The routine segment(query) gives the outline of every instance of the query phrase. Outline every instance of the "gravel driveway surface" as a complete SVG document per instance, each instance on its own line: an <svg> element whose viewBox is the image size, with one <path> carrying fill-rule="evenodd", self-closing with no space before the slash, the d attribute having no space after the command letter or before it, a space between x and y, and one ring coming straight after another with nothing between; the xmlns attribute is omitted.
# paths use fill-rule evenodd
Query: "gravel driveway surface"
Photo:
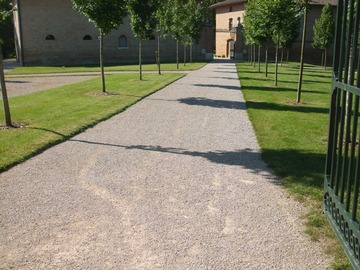
<svg viewBox="0 0 360 270"><path fill-rule="evenodd" d="M97 77L96 75L78 76L73 75L69 76L55 76L49 77L39 76L17 77L12 77L6 76L6 85L8 97L12 97L17 96L29 94L35 92L46 90L54 88L73 83L80 82L91 79ZM0 97L2 100L2 96L0 93Z"/></svg>
<svg viewBox="0 0 360 270"><path fill-rule="evenodd" d="M304 209L288 197L261 159L257 142L246 112L234 63L220 61L211 63L198 71L191 72L185 77L133 106L126 111L92 128L68 141L56 146L0 175L0 269L230 269L326 269L329 264L321 250L320 243L311 242L303 232L304 227L299 216Z"/></svg>

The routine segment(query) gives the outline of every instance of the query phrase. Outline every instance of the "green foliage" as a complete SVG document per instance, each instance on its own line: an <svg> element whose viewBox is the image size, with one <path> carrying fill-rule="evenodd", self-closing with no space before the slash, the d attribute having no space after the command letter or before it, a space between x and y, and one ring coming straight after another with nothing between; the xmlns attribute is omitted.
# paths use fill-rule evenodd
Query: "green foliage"
<svg viewBox="0 0 360 270"><path fill-rule="evenodd" d="M332 13L332 9L330 4L327 3L323 8L322 11L321 16L318 20L317 18L313 27L314 36L313 34L314 39L312 44L314 48L327 49L330 47L333 42L334 36L335 25Z"/></svg>
<svg viewBox="0 0 360 270"><path fill-rule="evenodd" d="M0 45L3 53L5 57L10 56L14 53L15 49L14 42L14 29L12 17L12 13L14 10L13 6L10 0L0 0Z"/></svg>
<svg viewBox="0 0 360 270"><path fill-rule="evenodd" d="M205 24L206 20L209 15L208 7L210 6L211 2L210 0L205 0L200 2L195 0L172 0L171 13L172 20L171 27L171 31L175 39L185 45L189 45L194 38L197 43L200 38L202 29Z"/></svg>
<svg viewBox="0 0 360 270"><path fill-rule="evenodd" d="M210 2L209 0L205 0L200 2L195 0L189 0L187 4L187 8L189 12L189 17L188 21L189 27L189 32L188 34L190 38L195 40L197 44L200 39L202 30L205 24L206 20L209 15L208 9L209 11Z"/></svg>
<svg viewBox="0 0 360 270"><path fill-rule="evenodd" d="M272 19L270 19L270 27L273 40L276 46L280 46L285 44L294 39L295 34L296 30L297 21L299 16L300 7L299 3L293 0L275 0L277 1L269 0L265 0L266 4L266 12L265 16L267 16Z"/></svg>
<svg viewBox="0 0 360 270"><path fill-rule="evenodd" d="M0 0L0 22L6 20L12 14L13 10L13 6L11 1L9 0Z"/></svg>
<svg viewBox="0 0 360 270"><path fill-rule="evenodd" d="M244 21L245 26L244 31L247 44L262 44L267 41L272 39L276 45L280 47L287 46L293 42L298 37L297 26L297 21L300 8L299 3L292 0L252 0L247 3Z"/></svg>
<svg viewBox="0 0 360 270"><path fill-rule="evenodd" d="M163 37L167 37L170 33L171 32L172 16L172 9L171 11L172 2L169 0L157 0L157 7L155 15L156 16L157 24L157 29L159 32L160 30Z"/></svg>
<svg viewBox="0 0 360 270"><path fill-rule="evenodd" d="M271 39L270 17L264 16L266 5L266 1L260 0L254 0L248 2L246 6L246 10L244 20L244 34L246 38L246 42L248 45L253 44L262 44L267 41Z"/></svg>
<svg viewBox="0 0 360 270"><path fill-rule="evenodd" d="M131 24L132 29L135 37L139 39L146 40L151 39L154 35L154 30L157 24L156 15L158 1L154 0L150 0L146 1L140 0L128 0L128 6L130 14Z"/></svg>
<svg viewBox="0 0 360 270"><path fill-rule="evenodd" d="M284 48L290 48L293 42L295 42L299 35L298 29L297 24L298 26L298 18L295 17L294 20L290 20L289 23L286 28L284 28L280 35L280 47Z"/></svg>
<svg viewBox="0 0 360 270"><path fill-rule="evenodd" d="M171 11L171 15L173 19L172 22L171 27L171 31L175 40L184 44L187 44L189 40L188 34L190 30L189 27L188 19L190 15L185 0L175 0L172 2Z"/></svg>
<svg viewBox="0 0 360 270"><path fill-rule="evenodd" d="M88 18L95 26L101 33L106 34L110 33L114 29L118 28L122 23L124 18L127 14L125 0L72 0L73 5L74 9Z"/></svg>

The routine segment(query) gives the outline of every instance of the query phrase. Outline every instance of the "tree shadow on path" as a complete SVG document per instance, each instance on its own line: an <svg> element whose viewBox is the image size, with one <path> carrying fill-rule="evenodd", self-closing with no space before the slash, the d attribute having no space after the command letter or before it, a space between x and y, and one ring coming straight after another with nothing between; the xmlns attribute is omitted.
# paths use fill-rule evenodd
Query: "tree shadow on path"
<svg viewBox="0 0 360 270"><path fill-rule="evenodd" d="M194 86L210 88L222 88L230 90L235 90L240 91L241 89L240 85L238 86L221 85L215 84L193 84Z"/></svg>
<svg viewBox="0 0 360 270"><path fill-rule="evenodd" d="M192 97L188 98L184 98L177 100L180 102L189 105L205 106L217 108L235 109L240 110L246 110L246 107L244 102L236 101L220 100L216 100L198 97Z"/></svg>

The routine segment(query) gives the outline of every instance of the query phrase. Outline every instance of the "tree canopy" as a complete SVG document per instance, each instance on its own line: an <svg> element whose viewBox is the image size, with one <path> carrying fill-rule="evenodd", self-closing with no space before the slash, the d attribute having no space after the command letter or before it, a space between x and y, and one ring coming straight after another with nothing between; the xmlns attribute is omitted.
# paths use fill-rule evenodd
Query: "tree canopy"
<svg viewBox="0 0 360 270"><path fill-rule="evenodd" d="M98 29L103 33L106 34L110 33L112 30L118 28L123 22L124 17L127 15L126 3L125 0L72 0L74 8L80 13L87 17L95 26Z"/></svg>
<svg viewBox="0 0 360 270"><path fill-rule="evenodd" d="M314 48L319 48L324 50L329 48L333 42L334 36L335 25L334 20L332 13L332 9L330 4L328 3L323 7L320 19L316 19L313 28L314 35L313 36L314 39L312 44Z"/></svg>
<svg viewBox="0 0 360 270"><path fill-rule="evenodd" d="M271 35L272 31L270 21L271 18L264 16L266 11L264 8L266 7L266 1L260 0L254 0L248 2L246 6L246 10L244 18L244 34L246 38L248 44L262 44L267 41L271 39Z"/></svg>
<svg viewBox="0 0 360 270"><path fill-rule="evenodd" d="M105 80L103 58L103 41L104 35L108 34L114 29L118 28L123 22L124 17L127 15L126 0L72 0L73 5L74 9L88 18L95 26L99 30L100 34L100 63L102 82L102 91L106 92Z"/></svg>
<svg viewBox="0 0 360 270"><path fill-rule="evenodd" d="M131 23L132 30L135 37L139 39L146 40L150 39L154 37L154 31L157 24L157 19L156 15L158 2L155 0L150 0L146 1L140 0L128 0L128 7L130 15Z"/></svg>
<svg viewBox="0 0 360 270"><path fill-rule="evenodd" d="M12 17L13 7L12 2L9 0L0 0L0 46L2 46L2 51L5 57L11 56L14 52L15 50L14 33L14 29Z"/></svg>

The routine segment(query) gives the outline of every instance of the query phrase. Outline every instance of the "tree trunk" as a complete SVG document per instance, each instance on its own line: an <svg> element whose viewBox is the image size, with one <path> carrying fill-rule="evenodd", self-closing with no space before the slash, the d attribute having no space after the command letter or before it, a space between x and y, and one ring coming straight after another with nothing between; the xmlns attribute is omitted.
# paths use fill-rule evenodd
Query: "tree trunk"
<svg viewBox="0 0 360 270"><path fill-rule="evenodd" d="M307 22L308 8L306 3L304 14L303 30L302 37L301 52L300 63L300 67L299 78L297 94L297 98L296 102L299 103L301 102L301 98L302 80L303 75L304 57L305 42L306 34Z"/></svg>
<svg viewBox="0 0 360 270"><path fill-rule="evenodd" d="M176 41L176 57L177 69L179 69L179 43L180 42Z"/></svg>
<svg viewBox="0 0 360 270"><path fill-rule="evenodd" d="M253 48L253 57L254 55L253 60L253 66L255 69L256 65L256 46L254 43Z"/></svg>
<svg viewBox="0 0 360 270"><path fill-rule="evenodd" d="M4 73L3 60L1 48L1 45L0 48L0 75L1 89L3 101L4 110L5 116L5 120L6 126L11 127L12 125L10 109L8 99L6 86Z"/></svg>
<svg viewBox="0 0 360 270"><path fill-rule="evenodd" d="M288 65L289 61L289 51L290 51L288 47L287 49L287 62L286 62Z"/></svg>
<svg viewBox="0 0 360 270"><path fill-rule="evenodd" d="M160 52L160 43L161 33L161 29L158 34L158 46L157 57L156 61L157 59L158 73L160 76L161 74L161 67Z"/></svg>
<svg viewBox="0 0 360 270"><path fill-rule="evenodd" d="M139 78L140 80L144 79L142 77L142 39L140 39L139 42Z"/></svg>
<svg viewBox="0 0 360 270"><path fill-rule="evenodd" d="M184 57L183 55L184 59L184 66L186 66L186 56L187 58L186 53L186 46L184 43Z"/></svg>
<svg viewBox="0 0 360 270"><path fill-rule="evenodd" d="M251 46L253 45L250 45L248 46L249 50L248 49L249 53L248 62L252 64L252 47Z"/></svg>
<svg viewBox="0 0 360 270"><path fill-rule="evenodd" d="M268 46L266 46L265 57L265 76L268 77Z"/></svg>
<svg viewBox="0 0 360 270"><path fill-rule="evenodd" d="M326 71L327 69L327 49L324 49L324 67Z"/></svg>
<svg viewBox="0 0 360 270"><path fill-rule="evenodd" d="M275 61L275 86L278 86L278 53L279 47L278 49L279 42L277 42L276 50Z"/></svg>
<svg viewBox="0 0 360 270"><path fill-rule="evenodd" d="M283 64L283 58L284 54L284 50L282 47L281 52L281 59L280 63L281 61L281 67Z"/></svg>
<svg viewBox="0 0 360 270"><path fill-rule="evenodd" d="M191 64L193 60L193 54L192 49L193 51L193 43L191 40L190 47L190 60L189 60Z"/></svg>
<svg viewBox="0 0 360 270"><path fill-rule="evenodd" d="M259 45L258 48L258 70L259 74L261 70L260 64L260 60L261 56L260 58L261 54L261 45Z"/></svg>
<svg viewBox="0 0 360 270"><path fill-rule="evenodd" d="M100 29L100 66L101 70L102 86L102 92L106 93L105 76L104 70L103 55L103 50L104 52L103 46L104 34Z"/></svg>
<svg viewBox="0 0 360 270"><path fill-rule="evenodd" d="M321 57L321 66L324 66L324 52L322 52Z"/></svg>

